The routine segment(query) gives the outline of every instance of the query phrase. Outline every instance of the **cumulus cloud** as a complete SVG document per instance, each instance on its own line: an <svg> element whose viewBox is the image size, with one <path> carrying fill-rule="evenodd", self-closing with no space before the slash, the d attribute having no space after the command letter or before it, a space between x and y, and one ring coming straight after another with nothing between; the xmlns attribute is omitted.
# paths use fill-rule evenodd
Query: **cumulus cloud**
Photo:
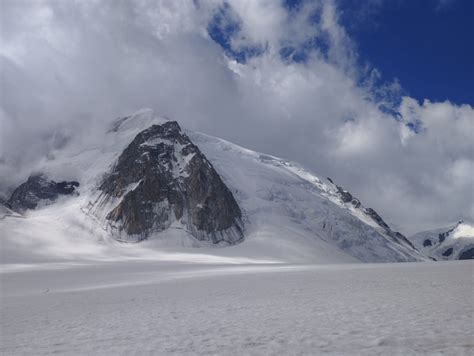
<svg viewBox="0 0 474 356"><path fill-rule="evenodd" d="M359 68L356 47L340 22L338 4L334 1L303 1L298 7L288 8L276 1L110 1L2 1L0 56L1 80L0 123L0 180L4 193L27 176L31 165L50 150L65 144L71 138L93 139L101 135L104 125L114 118L134 111L141 107L152 107L190 128L219 136L253 149L298 161L323 176L328 175L406 231L450 223L459 219L472 220L474 213L472 190L474 109L468 105L455 105L449 102L435 103L405 97L399 102L391 99L402 90L397 81L383 87L377 84L380 76L376 69ZM208 31L217 14L225 15L218 27L232 23L227 50L214 40ZM259 48L240 60L231 53L245 53L253 48Z"/></svg>

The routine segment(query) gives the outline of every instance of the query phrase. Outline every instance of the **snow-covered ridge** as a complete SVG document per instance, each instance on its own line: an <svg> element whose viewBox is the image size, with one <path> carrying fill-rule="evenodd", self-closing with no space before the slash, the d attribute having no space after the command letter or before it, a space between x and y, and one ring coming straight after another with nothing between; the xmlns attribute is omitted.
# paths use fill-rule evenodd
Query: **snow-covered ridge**
<svg viewBox="0 0 474 356"><path fill-rule="evenodd" d="M373 209L365 207L357 198L353 196L346 190L336 185L331 178L327 178L327 182L324 182L317 176L297 163L286 160L273 156L256 152L239 146L224 140L220 139L201 133L188 132L194 142L201 144L210 143L217 146L224 151L231 151L235 153L246 157L262 164L277 167L281 170L289 173L301 179L301 184L308 184L309 187L320 196L325 198L348 212L362 221L366 224L373 227L383 234L388 234L394 240L410 247L414 247L404 236L390 229L390 228ZM399 235L394 238L395 233Z"/></svg>
<svg viewBox="0 0 474 356"><path fill-rule="evenodd" d="M223 176L226 182L238 192L239 202L248 215L257 220L256 216L263 215L265 219L272 220L272 213L280 218L284 215L290 219L289 225L295 223L303 226L321 239L337 246L362 260L382 261L386 256L379 258L376 251L383 246L387 247L388 255L395 251L402 253L407 260L423 259L420 255L405 238L399 238L390 230L380 225L362 204L345 200L337 186L329 179L327 183L300 165L274 156L259 153L202 133L188 132L189 136L202 150ZM269 201L274 203L272 207L268 207ZM363 246L367 244L376 246ZM367 257L367 253L372 257Z"/></svg>

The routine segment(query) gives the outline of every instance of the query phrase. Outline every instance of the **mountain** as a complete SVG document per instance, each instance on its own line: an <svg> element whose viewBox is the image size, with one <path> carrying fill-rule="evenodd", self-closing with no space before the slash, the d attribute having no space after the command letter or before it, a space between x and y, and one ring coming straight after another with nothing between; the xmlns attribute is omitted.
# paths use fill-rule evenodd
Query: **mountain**
<svg viewBox="0 0 474 356"><path fill-rule="evenodd" d="M6 236L13 239L21 224L21 235L28 241L68 244L70 254L79 254L74 247L84 241L89 244L94 236L102 250L105 243L117 247L112 241L142 242L147 247L179 250L183 247L200 247L202 251L213 255L287 262L393 262L426 260L406 237L391 229L375 210L367 208L347 191L336 185L331 178L324 181L295 163L272 156L252 151L215 137L183 129L175 122L162 117L148 109L143 109L134 114L114 121L101 138L100 144L78 145L71 144L50 154L48 158L31 170L42 174L32 176L16 190L22 192L21 196L34 196L34 206L21 203L26 219L3 219L1 223ZM26 188L34 186L35 177L40 177L47 194L43 196L43 188L29 192ZM231 249L208 249L214 246L226 246L233 245ZM14 192L10 200L16 202L19 194ZM87 252L92 254L91 245L87 245ZM48 244L48 251L57 250ZM70 193L63 195L63 187Z"/></svg>
<svg viewBox="0 0 474 356"><path fill-rule="evenodd" d="M439 260L453 260L474 259L474 227L462 221L460 221L454 225L448 227L420 232L415 234L409 238L420 251L427 256Z"/></svg>
<svg viewBox="0 0 474 356"><path fill-rule="evenodd" d="M159 125L153 125L138 134L120 155L112 167L99 181L98 197L87 206L87 212L106 222L111 231L118 239L126 241L140 241L146 239L155 232L160 232L170 228L174 223L199 240L208 240L215 244L222 243L233 244L243 239L243 228L241 211L233 196L212 165L174 121L169 121Z"/></svg>
<svg viewBox="0 0 474 356"><path fill-rule="evenodd" d="M28 209L34 209L38 207L38 204L49 204L54 203L59 196L74 194L75 188L79 186L79 182L67 182L65 181L57 183L48 179L45 175L40 173L31 175L25 183L22 183L19 187L15 189L7 203L12 210L19 212L23 212Z"/></svg>

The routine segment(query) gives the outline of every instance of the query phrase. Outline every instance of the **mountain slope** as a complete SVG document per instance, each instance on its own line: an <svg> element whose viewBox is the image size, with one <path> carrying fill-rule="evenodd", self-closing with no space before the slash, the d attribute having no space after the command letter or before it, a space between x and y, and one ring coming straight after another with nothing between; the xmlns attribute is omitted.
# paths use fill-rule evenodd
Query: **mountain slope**
<svg viewBox="0 0 474 356"><path fill-rule="evenodd" d="M283 221L289 237L292 231L304 231L306 235L322 240L340 249L362 261L371 262L396 261L409 261L419 259L420 255L412 246L403 239L399 239L387 233L387 229L379 224L360 203L356 206L349 202L344 202L336 186L330 181L326 183L297 164L242 148L227 141L199 133L188 132L190 137L201 149L217 168L225 180L237 193L236 197L244 211L251 217L250 222L252 229L267 225L280 225Z"/></svg>
<svg viewBox="0 0 474 356"><path fill-rule="evenodd" d="M153 251L164 247L177 251L184 246L202 247L196 252L235 258L250 258L273 261L300 262L386 262L415 261L424 259L404 236L392 230L374 210L365 207L348 192L337 186L330 180L324 182L297 164L242 148L227 141L196 132L186 131L194 152L184 152L178 160L167 161L170 165L167 172L174 172L165 180L175 187L169 191L188 197L166 211L166 219L157 219L163 224L144 235L149 240L137 249L153 247ZM114 243L109 229L104 229L104 221L120 222L126 235L137 241L124 222L123 210L126 206L136 214L138 207L125 199L130 192L136 190L147 173L135 173L144 167L154 168L163 164L156 160L150 165L135 165L136 155L130 162L126 159L128 147L133 146L139 156L151 153L157 144L163 144L163 137L154 137L152 144L146 139L132 143L153 127L157 130L175 125L150 110L141 110L133 115L115 121L98 144L87 147L71 145L53 154L54 159L46 160L33 169L56 181L78 181L80 185L77 190L79 196L61 197L55 204L26 212L27 219L22 219L21 234L26 242L33 241L37 244L41 239L40 226L47 224L48 235L43 238L48 244L65 243L69 236L75 236L70 249L84 240L91 244L91 236L100 241L99 250L113 246L114 253L129 253L132 248ZM240 228L240 221L245 224L245 240L238 245L227 249L209 249L209 242L219 242L211 234L196 235L180 210L192 215L203 206L199 201L183 193L183 184L190 171L178 168L178 161L187 165L188 153L201 153L200 166L214 167L218 175L207 182L221 193L228 189L238 207L233 206L232 199L224 199L210 216L217 216L223 206L227 206L234 225ZM7 238L15 238L19 230L18 222L8 219L3 219L1 228L7 232ZM115 199L108 208L96 211L104 195ZM152 198L146 197L145 201L160 202L161 193ZM122 204L121 214L107 215ZM172 146L172 156L184 148ZM135 197L141 202L146 196L137 192ZM207 184L200 181L194 189L201 189ZM120 169L121 158L130 163ZM185 202L193 201L193 206L184 208ZM173 200L167 192L167 202ZM92 252L89 244L86 251ZM55 250L51 246L45 250ZM219 188L220 180L224 186Z"/></svg>
<svg viewBox="0 0 474 356"><path fill-rule="evenodd" d="M460 221L452 226L438 229L425 231L417 233L410 237L410 239L421 252L427 256L439 260L474 259L474 227L462 221Z"/></svg>

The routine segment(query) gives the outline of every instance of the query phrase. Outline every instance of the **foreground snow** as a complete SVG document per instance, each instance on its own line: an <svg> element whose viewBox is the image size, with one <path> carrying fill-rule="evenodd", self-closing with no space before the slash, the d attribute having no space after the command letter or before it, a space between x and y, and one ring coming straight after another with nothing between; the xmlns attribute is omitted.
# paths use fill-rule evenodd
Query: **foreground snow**
<svg viewBox="0 0 474 356"><path fill-rule="evenodd" d="M202 354L316 354L325 352L331 354L396 355L428 354L469 355L474 351L473 336L473 263L469 261L433 263L309 265L285 264L213 264L123 260L112 262L78 262L20 265L16 264L4 265L1 274L1 354Z"/></svg>

